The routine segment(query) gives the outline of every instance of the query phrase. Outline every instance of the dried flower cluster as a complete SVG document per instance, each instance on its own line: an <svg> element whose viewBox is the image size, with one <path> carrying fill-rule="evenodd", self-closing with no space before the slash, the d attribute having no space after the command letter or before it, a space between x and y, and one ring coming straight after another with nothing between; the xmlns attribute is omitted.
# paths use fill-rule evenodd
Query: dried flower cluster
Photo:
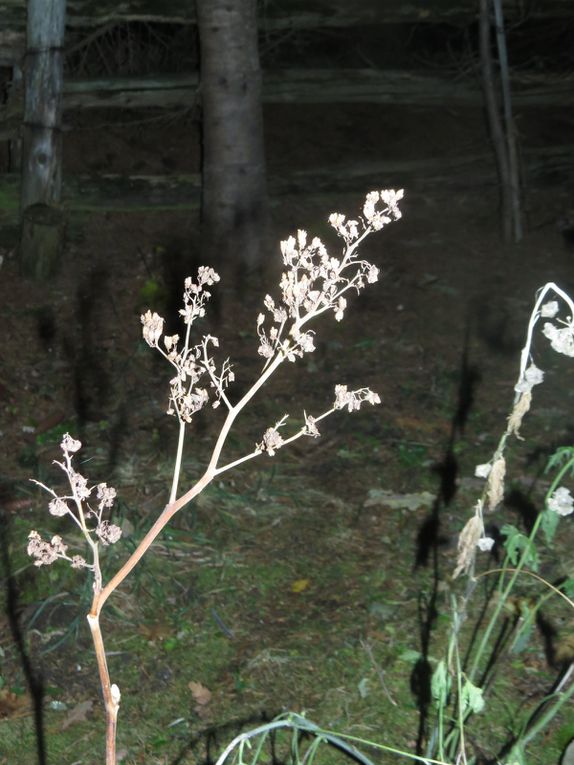
<svg viewBox="0 0 574 765"><path fill-rule="evenodd" d="M550 340L551 345L554 350L567 356L574 357L574 316L570 315L565 321L556 320L560 327L550 322L545 322L542 331L545 336ZM541 316L547 318L555 318L559 310L559 304L555 301L550 301L541 308Z"/></svg>
<svg viewBox="0 0 574 765"><path fill-rule="evenodd" d="M558 487L553 493L547 501L547 508L561 516L568 516L574 512L574 499L571 494L569 489L562 487Z"/></svg>
<svg viewBox="0 0 574 765"><path fill-rule="evenodd" d="M348 390L347 385L336 385L335 390L335 399L330 409L324 412L319 417L314 417L304 412L305 425L292 436L285 440L279 432L280 428L286 424L288 417L287 413L272 427L268 428L263 435L261 442L256 445L253 455L264 452L273 457L278 449L302 436L317 438L321 434L316 424L336 411L346 408L348 412L359 411L363 403L374 405L379 404L381 400L378 394L366 387L355 390Z"/></svg>
<svg viewBox="0 0 574 765"><path fill-rule="evenodd" d="M337 321L342 320L347 306L347 294L351 289L357 292L378 279L379 271L376 266L358 257L358 247L368 234L401 217L398 205L404 191L385 190L369 192L358 220L348 220L341 213L333 213L329 218L330 223L345 243L340 257L331 256L318 237L310 239L303 229L280 244L284 267L280 282L281 296L279 302L268 294L263 301L271 325L265 329L266 317L262 312L257 318L258 352L265 360L264 372L271 362L293 361L315 349L314 332L303 328L311 320L327 311L332 311ZM218 339L210 335L204 336L199 344L190 346L190 327L195 320L204 316L206 303L211 295L206 289L220 279L211 268L200 268L195 283L190 277L185 281L184 306L180 313L187 328L182 345L178 335L162 337L164 321L158 314L148 311L141 316L144 340L163 355L174 367L176 374L170 382L171 390L168 414L176 415L181 423L189 423L193 415L209 403L211 390L212 407L217 407L222 400L230 411L235 409L227 397L226 389L235 377L228 358L218 371L209 349L220 345ZM278 431L287 421L287 414L272 427L267 429L251 454L244 457L241 461L265 452L272 457L284 444L304 435L318 438L319 432L316 423L336 410L357 411L363 402L374 404L380 403L380 396L366 388L350 391L342 384L335 389L335 401L332 408L318 417L305 415L305 427L286 440Z"/></svg>
<svg viewBox="0 0 574 765"><path fill-rule="evenodd" d="M94 486L72 466L73 455L81 448L81 443L66 435L61 444L64 460L56 463L66 475L71 493L63 496L37 481L51 496L48 511L56 517L70 516L82 533L92 553L91 564L79 555L68 556L68 547L58 534L45 542L36 530L29 533L28 551L38 566L47 565L60 558L66 560L74 567L87 567L93 574L93 601L87 617L92 635L106 712L106 762L115 762L115 737L120 698L119 687L111 682L100 624L100 613L108 598L135 567L173 515L184 507L221 473L264 453L274 457L277 450L303 436L320 437L318 423L337 410L358 411L364 403L379 404L380 397L368 388L349 390L346 385L337 385L332 406L318 417L304 413L304 425L288 437L281 430L289 419L287 414L266 430L251 452L226 464L220 465L221 454L236 418L283 362L292 360L314 350L314 333L304 327L312 319L330 310L339 322L344 316L349 290L360 291L366 284L377 282L379 271L375 266L358 257L358 247L368 234L401 217L398 204L404 193L387 190L368 193L360 219L349 220L337 212L328 219L345 243L340 257L332 257L318 237L309 241L306 232L300 231L280 245L285 269L280 282L281 298L277 301L267 294L263 303L271 319L271 327L266 332L264 314L257 318L259 353L265 360L263 370L237 402L232 404L226 393L235 376L228 358L218 368L210 355L211 349L220 346L217 338L207 334L197 345L190 344L191 324L204 316L210 293L207 288L219 281L219 275L211 268L200 267L195 281L189 276L185 281L183 309L179 311L185 327L184 337L164 335L164 318L148 309L141 317L143 338L149 346L158 350L176 371L171 379L168 412L179 419L179 436L169 501L144 537L112 578L104 586L99 560L99 546L117 543L122 531L102 515L112 507L117 492L103 482ZM177 496L186 424L210 401L214 408L223 402L228 409L203 475L184 494Z"/></svg>
<svg viewBox="0 0 574 765"><path fill-rule="evenodd" d="M360 291L369 283L375 283L380 275L377 267L357 255L358 246L368 234L401 217L398 203L403 197L403 190L370 191L363 207L363 215L357 220L348 220L341 213L333 213L328 219L346 245L340 258L330 255L322 241L317 236L309 241L307 231L301 230L280 244L285 269L280 280L281 300L279 304L269 295L265 296L264 305L271 319L272 325L267 331L264 326L266 321L265 314L260 313L257 320L257 330L260 342L258 352L268 363L278 352L291 361L315 349L312 331L302 331L302 327L311 319L329 310L333 311L336 321L342 321L347 304L346 294L351 290Z"/></svg>
<svg viewBox="0 0 574 765"><path fill-rule="evenodd" d="M357 411L360 409L362 403L366 402L372 405L379 404L381 400L378 394L372 391L368 388L363 388L349 392L346 385L337 385L335 388L335 400L333 405L333 409L337 410L346 408L348 412Z"/></svg>
<svg viewBox="0 0 574 765"><path fill-rule="evenodd" d="M37 481L33 481L53 496L48 505L49 514L59 517L69 515L79 528L94 552L99 542L104 545L114 544L121 536L121 529L102 517L104 512L113 506L116 496L116 491L105 483L89 486L86 478L74 469L72 462L73 456L81 447L81 442L65 434L60 445L64 456L64 462L54 461L66 475L72 494L60 496L54 490ZM53 536L50 542L43 540L37 531L31 531L28 538L27 553L34 558L35 566L49 565L58 559L67 560L73 568L89 568L94 570L94 565L89 563L80 555L69 556L67 552L68 548L60 536ZM90 498L95 496L95 502L89 503Z"/></svg>
<svg viewBox="0 0 574 765"><path fill-rule="evenodd" d="M401 217L398 203L403 197L403 190L370 191L363 207L363 215L357 220L348 220L341 213L333 213L329 218L329 222L345 242L345 247L340 258L331 256L322 241L315 236L310 242L306 231L301 230L280 244L285 269L280 280L281 299L278 304L270 294L265 297L264 304L271 322L269 329L265 330L266 316L261 312L257 319L257 331L259 339L258 353L266 360L265 367L275 358L285 359L292 362L315 349L313 331L301 329L312 319L327 311L333 311L336 321L342 321L347 304L346 294L351 290L358 292L368 284L378 281L379 271L376 266L358 257L357 248L368 234ZM305 427L285 441L278 429L286 423L287 415L263 434L262 441L256 445L255 453L265 452L272 457L280 447L302 435L317 438L320 434L316 423L337 410L358 411L362 403L379 404L380 396L368 388L349 391L346 385L336 385L335 400L331 409L316 418L305 414Z"/></svg>
<svg viewBox="0 0 574 765"><path fill-rule="evenodd" d="M179 335L164 335L164 318L148 309L141 317L143 338L149 346L158 350L174 368L175 374L171 380L168 414L177 416L182 427L210 400L215 408L223 401L233 419L245 403L264 382L273 369L265 370L273 359L274 369L285 360L292 361L315 348L313 331L302 329L310 320L327 311L333 311L336 321L342 320L347 306L347 293L352 290L357 292L378 279L378 267L358 257L358 248L367 235L400 218L399 202L403 197L403 190L371 191L367 196L358 220L348 219L340 213L330 215L329 222L345 243L340 257L330 255L321 240L315 237L309 241L307 233L301 230L280 244L285 269L280 280L281 299L278 303L268 294L263 302L271 320L269 331L264 330L265 314L257 317L258 353L266 359L264 371L245 399L233 406L225 393L235 376L228 358L218 370L209 350L220 346L217 338L207 334L196 346L190 343L191 325L204 316L211 293L207 290L221 278L211 267L200 267L195 281L189 276L184 282L183 307L179 312L185 326L185 334L181 343ZM64 460L56 463L67 476L71 493L62 497L43 484L36 482L52 496L48 509L51 514L58 517L69 515L79 528L93 551L94 563L89 565L80 555L68 556L68 547L58 535L45 542L35 530L29 534L28 552L38 566L50 564L60 557L75 566L94 569L97 584L101 585L97 548L98 544L108 545L118 542L122 529L103 518L104 511L112 507L116 494L115 490L103 483L93 486L72 466L72 458L82 445L66 433L61 444ZM363 403L380 404L380 396L368 388L349 390L346 385L336 385L333 406L318 417L304 413L304 426L286 439L279 431L289 418L286 414L272 427L267 428L251 453L223 467L215 467L218 473L264 452L273 457L279 448L302 436L319 438L318 422L338 410L358 411ZM181 455L178 451L172 497L174 501Z"/></svg>
<svg viewBox="0 0 574 765"><path fill-rule="evenodd" d="M327 311L333 311L336 321L342 320L347 306L347 293L352 290L357 292L378 279L378 267L358 257L358 248L367 235L400 218L399 202L403 197L403 190L371 191L367 196L358 220L350 220L340 213L330 215L329 222L345 243L340 257L330 255L321 240L315 237L309 241L307 233L301 230L280 244L285 269L280 280L281 299L278 303L268 294L263 302L271 320L269 331L264 330L265 314L257 317L258 352L266 361L263 373L242 401L233 406L225 393L235 376L228 358L218 370L209 350L220 346L217 338L206 334L196 346L190 343L191 325L204 316L211 293L207 290L221 278L211 267L200 267L195 281L189 276L184 282L183 307L179 312L185 326L185 334L181 343L179 335L164 335L164 318L148 309L141 317L143 338L149 346L158 350L174 368L175 374L171 380L168 413L177 416L182 427L210 400L215 408L223 401L229 410L229 425L245 403L264 383L271 372L285 360L292 361L315 348L313 331L302 329L309 321ZM28 550L38 566L49 564L60 558L67 560L75 567L91 567L101 585L97 551L97 544L109 545L118 542L122 529L103 518L103 511L112 507L116 494L115 490L104 483L93 486L72 466L72 457L81 447L81 443L66 434L61 443L64 461L56 463L67 476L72 494L61 496L43 484L36 482L52 496L48 511L57 518L69 515L79 528L93 551L95 564L89 564L80 556L67 556L68 548L58 535L45 542L36 531L30 532ZM349 390L346 385L336 385L333 406L318 417L304 413L304 426L286 439L279 431L289 418L286 414L272 427L267 428L251 453L223 467L218 467L215 458L213 471L220 472L264 452L272 457L279 448L302 436L319 438L318 422L338 410L358 411L363 403L380 404L380 396L368 388ZM174 501L181 455L178 450L171 500ZM224 428L223 439L215 450L218 457L228 431ZM272 360L274 369L266 369Z"/></svg>
<svg viewBox="0 0 574 765"><path fill-rule="evenodd" d="M156 313L148 310L141 318L144 339L152 348L156 348L174 367L176 374L170 381L170 402L167 413L178 417L181 422L190 423L193 415L203 408L210 398L206 387L198 387L201 378L208 374L210 387L214 389L216 395L212 405L216 407L225 396L225 388L235 378L228 360L224 362L221 372L217 374L215 363L209 355L209 346L219 347L218 338L209 335L204 337L198 345L190 346L190 328L195 320L204 316L206 311L205 307L212 294L205 288L219 281L220 277L212 268L199 267L196 283L190 277L186 278L183 299L184 307L179 312L187 329L182 347L178 348L180 338L177 334L163 337L163 347L159 344L163 333L164 319Z"/></svg>

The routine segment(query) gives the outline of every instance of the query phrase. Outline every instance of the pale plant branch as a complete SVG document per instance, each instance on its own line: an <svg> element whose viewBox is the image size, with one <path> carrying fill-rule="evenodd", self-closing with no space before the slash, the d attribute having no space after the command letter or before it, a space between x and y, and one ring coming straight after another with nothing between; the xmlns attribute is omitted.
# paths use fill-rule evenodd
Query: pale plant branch
<svg viewBox="0 0 574 765"><path fill-rule="evenodd" d="M262 455L264 450L257 447L254 451L220 467L216 468L215 473L216 476L233 468L247 461ZM305 435L313 437L306 425L301 427L298 431L291 436L282 440L281 445L276 448L282 448L292 443ZM337 410L333 407L320 415L312 419L314 423L319 422ZM278 427L284 423L280 421L275 427Z"/></svg>
<svg viewBox="0 0 574 765"><path fill-rule="evenodd" d="M174 465L173 474L172 485L170 493L169 502L170 504L174 502L177 496L177 492L178 488L181 469L185 436L186 423L180 419L179 421L178 440Z"/></svg>
<svg viewBox="0 0 574 765"><path fill-rule="evenodd" d="M92 603L87 617L92 636L106 713L106 765L115 765L116 730L120 699L119 687L111 683L100 623L100 614L108 598L132 571L173 516L206 488L216 476L265 452L272 457L278 448L291 444L304 435L316 438L320 435L316 424L339 409L358 410L363 403L380 404L379 396L365 387L351 392L343 385L336 385L334 405L315 419L305 413L305 425L285 440L278 432L288 419L286 415L265 432L253 452L220 466L220 459L230 431L239 415L285 361L293 361L314 349L314 332L301 332L302 327L328 310L333 310L337 321L342 320L347 304L344 294L353 289L358 292L368 283L377 282L379 270L367 261L356 259L357 248L370 233L401 217L398 205L404 192L386 191L368 193L359 221L349 220L335 212L328 220L346 244L340 260L331 256L317 237L307 244L307 232L301 231L281 244L285 270L280 281L281 301L278 307L269 295L263 301L274 322L268 337L263 327L265 318L261 313L256 321L260 344L258 351L266 360L263 371L237 403L232 404L225 390L235 377L228 358L218 372L208 346L219 347L218 339L208 334L195 346L190 346L191 324L205 315L205 305L211 296L206 287L220 280L212 268L199 267L196 282L189 276L185 281L182 315L186 328L182 346L178 349L179 335L163 336L164 318L148 310L142 317L144 340L167 360L176 373L170 382L168 413L178 417L179 431L169 501L131 555L105 585L102 580L99 545L113 544L121 537L121 529L103 518L104 511L112 507L117 492L104 483L89 487L86 479L72 467L72 456L82 445L66 433L61 444L66 464L56 463L66 474L73 494L63 497L39 482L35 482L52 496L49 509L52 515L70 515L83 534L92 554L92 565L79 556L68 556L68 547L58 535L46 543L35 530L29 533L28 551L38 565L48 565L61 557L76 567L91 568L94 578ZM209 399L209 392L198 384L205 373L215 394L214 409L223 401L227 412L204 473L197 482L178 498L177 494L182 465L186 426ZM97 510L88 503L96 493ZM289 322L288 338L282 339ZM72 501L76 512L67 504Z"/></svg>
<svg viewBox="0 0 574 765"><path fill-rule="evenodd" d="M574 315L574 303L568 294L554 283L549 281L544 287L539 290L536 301L529 320L527 331L526 341L521 353L519 381L523 379L531 356L531 349L533 338L534 329L541 316L540 310L549 292L552 291L562 298L569 308L571 313L569 319L571 325Z"/></svg>
<svg viewBox="0 0 574 765"><path fill-rule="evenodd" d="M68 547L58 535L45 542L35 530L29 533L28 551L39 567L63 558L75 568L88 568L93 574L93 599L87 617L93 642L106 715L106 765L116 765L116 736L121 690L111 682L100 621L102 610L109 597L130 574L174 515L196 498L218 476L265 453L272 458L277 451L303 437L319 438L318 424L339 410L357 411L363 403L378 404L381 398L367 387L349 391L346 385L336 385L334 403L317 417L304 413L304 424L288 436L288 414L267 428L251 452L226 462L221 458L235 421L285 361L293 362L315 349L315 332L302 330L307 324L331 309L339 322L347 309L346 294L378 279L378 269L356 255L366 236L401 216L398 207L403 192L386 191L369 193L358 222L333 213L328 220L345 242L340 258L331 257L318 237L308 242L306 231L299 231L280 245L285 269L280 281L281 299L277 302L268 294L263 302L269 316L257 316L258 353L265 359L261 373L234 405L226 390L235 377L229 357L218 367L208 351L219 346L218 338L206 334L196 346L190 344L192 323L205 315L205 306L211 294L205 288L220 280L212 269L200 267L196 281L185 279L184 306L180 313L186 326L183 343L178 350L179 336L163 336L164 319L148 310L142 317L144 340L159 351L176 372L170 383L168 413L177 417L179 429L169 501L136 548L107 583L103 583L100 561L100 547L116 543L122 530L103 517L112 506L117 492L103 483L93 486L73 467L72 458L82 445L66 434L61 445L65 461L55 463L66 475L72 493L62 496L38 480L34 482L50 495L49 512L56 516L70 516L83 535L91 553L91 564L78 555L69 556ZM530 408L533 387L543 382L544 374L532 361L532 345L537 322L548 318L542 330L554 350L574 358L574 301L552 282L540 289L529 321L510 418L489 463L477 466L476 475L485 478L484 490L460 536L456 576L463 572L470 576L466 592L454 609L445 675L456 674L456 708L451 731L445 736L446 706L438 709L439 760L416 756L384 745L378 748L424 763L442 763L446 752L452 752L457 763L467 763L465 723L476 709L469 694L483 692L472 683L480 668L496 622L520 574L542 579L526 569L528 552L541 525L541 515L536 519L523 552L512 569L505 563L501 570L498 601L471 659L467 675L461 664L458 640L469 600L476 587L475 564L477 550L488 551L494 542L485 534L484 513L495 511L503 499L506 464L503 456L509 437L518 435L523 418ZM187 423L210 401L214 409L223 401L227 410L202 477L178 497ZM574 500L561 482L574 463L574 456L557 473L545 498L546 509L563 516L574 512ZM565 679L548 701L553 702L532 725L528 724L522 732L523 743L533 738L574 693L574 684L564 692ZM273 723L235 739L217 761L221 763L235 748L240 750L257 732L296 725L324 738L334 737L296 716L292 720ZM559 304L545 299L552 292L568 306L570 314L565 321L557 318ZM200 387L201 378L208 380L207 388ZM549 585L571 603L568 597ZM270 329L264 327L271 317Z"/></svg>

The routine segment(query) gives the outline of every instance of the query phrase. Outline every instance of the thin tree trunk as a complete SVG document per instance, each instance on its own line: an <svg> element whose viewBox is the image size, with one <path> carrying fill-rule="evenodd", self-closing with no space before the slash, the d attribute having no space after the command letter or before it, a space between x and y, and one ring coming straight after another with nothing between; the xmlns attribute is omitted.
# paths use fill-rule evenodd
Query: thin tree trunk
<svg viewBox="0 0 574 765"><path fill-rule="evenodd" d="M41 203L49 205L60 201L61 179L61 109L63 86L63 50L66 0L28 0L27 45L25 72L25 101L23 146L22 211L32 204Z"/></svg>
<svg viewBox="0 0 574 765"><path fill-rule="evenodd" d="M20 257L22 270L25 274L44 279L56 270L63 228L57 208L60 201L62 152L61 120L63 81L63 49L65 26L66 0L27 0L27 52L25 70L25 92L21 194L22 234ZM54 222L54 226L45 226L48 219ZM39 216L42 226L37 226Z"/></svg>
<svg viewBox="0 0 574 765"><path fill-rule="evenodd" d="M202 262L217 267L233 262L244 270L260 269L264 261L268 227L268 212L261 98L261 74L258 54L256 0L196 0L201 56L201 96L203 115Z"/></svg>
<svg viewBox="0 0 574 765"><path fill-rule="evenodd" d="M519 243L523 236L520 178L518 155L516 143L516 134L512 112L512 107L508 59L502 7L501 0L493 0L500 73L504 120L508 157L509 184L510 188L509 192L511 209L512 240Z"/></svg>
<svg viewBox="0 0 574 765"><path fill-rule="evenodd" d="M512 204L508 154L496 96L495 77L490 46L491 37L489 11L489 0L479 0L479 34L481 77L483 86L488 123L493 144L498 168L501 197L501 213L503 240L508 243L512 238Z"/></svg>
<svg viewBox="0 0 574 765"><path fill-rule="evenodd" d="M20 63L15 63L12 67L12 72L7 101L8 113L13 113L14 105L21 105L22 100L23 82L23 71ZM9 168L10 172L21 172L22 166L22 139L19 131L10 141L9 148Z"/></svg>

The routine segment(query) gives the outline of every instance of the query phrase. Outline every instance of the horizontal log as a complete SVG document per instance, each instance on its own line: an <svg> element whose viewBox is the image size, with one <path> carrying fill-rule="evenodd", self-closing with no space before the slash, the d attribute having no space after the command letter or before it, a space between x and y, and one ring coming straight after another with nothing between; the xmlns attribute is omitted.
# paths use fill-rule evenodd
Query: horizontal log
<svg viewBox="0 0 574 765"><path fill-rule="evenodd" d="M294 69L264 73L264 99L271 103L289 102L296 103L382 103L418 105L422 106L482 105L482 92L478 82L475 78L457 79L446 74L404 70L338 69L331 68L322 70ZM547 75L525 74L514 72L511 81L514 105L569 105L574 103L574 89L572 79Z"/></svg>
<svg viewBox="0 0 574 765"><path fill-rule="evenodd" d="M346 0L304 0L275 0L271 3L263 3L260 15L260 25L267 29L364 26L373 23L466 21L477 17L477 3L473 0L378 0L361 0L357 3ZM68 25L78 27L88 27L110 22L140 21L195 24L194 4L188 0L126 0L120 3L115 0L67 0ZM514 21L541 18L571 18L572 10L571 0L541 0L529 3L521 3L514 0L503 0L503 9L506 19ZM26 0L2 0L0 7L5 27L17 27L25 24Z"/></svg>
<svg viewBox="0 0 574 765"><path fill-rule="evenodd" d="M167 77L102 78L78 81L66 81L64 88L64 108L69 110L99 108L172 108L192 106L197 98L198 84L198 74L169 76Z"/></svg>
<svg viewBox="0 0 574 765"><path fill-rule="evenodd" d="M263 99L265 103L363 103L447 107L459 106L482 107L482 92L476 81L471 79L454 81L448 77L419 72L360 69L301 70L267 71L264 75ZM64 110L104 108L140 109L153 108L191 108L197 101L198 76L193 74L167 77L125 78L105 78L64 82ZM571 78L537 74L522 74L515 72L512 79L513 100L515 107L574 106L574 88ZM22 102L14 99L0 109L0 140L9 140L17 135L21 119Z"/></svg>
<svg viewBox="0 0 574 765"><path fill-rule="evenodd" d="M343 69L291 69L263 72L263 98L266 103L356 103L401 104L428 106L482 106L482 91L475 79L457 80L444 75L403 70ZM158 107L167 108L192 106L197 98L198 75L121 79L97 79L65 83L65 109L110 107L133 108ZM514 72L512 80L513 101L516 106L569 106L574 104L574 84L572 78L537 74L522 74Z"/></svg>
<svg viewBox="0 0 574 765"><path fill-rule="evenodd" d="M468 24L477 18L477 0L383 0L362 0L355 2L348 0L304 0L275 0L270 4L265 3L260 14L260 28L265 31L300 30L315 28L343 28L376 24L409 23L441 23ZM194 4L188 0L129 0L119 3L115 0L67 0L67 25L71 28L90 28L111 23L139 22L185 24L195 24ZM0 0L0 15L2 22L0 33L0 61L14 61L22 55L25 45L26 0ZM540 0L529 3L503 0L504 15L508 22L545 18L572 19L572 0Z"/></svg>
<svg viewBox="0 0 574 765"><path fill-rule="evenodd" d="M319 197L391 187L404 187L413 192L425 193L439 188L449 191L482 192L486 189L497 187L497 173L492 154L485 153L458 157L450 156L408 161L392 160L367 162L351 165L295 171L287 175L270 176L269 185L272 202L279 204L285 196ZM199 205L201 181L199 174L164 176L127 176L117 175L75 176L64 179L63 206L70 211L111 211L115 212L177 210L197 209ZM526 151L524 155L526 178L530 188L545 188L569 182L574 172L574 145ZM14 221L18 214L19 179L17 175L0 175L0 197L3 201L0 223Z"/></svg>

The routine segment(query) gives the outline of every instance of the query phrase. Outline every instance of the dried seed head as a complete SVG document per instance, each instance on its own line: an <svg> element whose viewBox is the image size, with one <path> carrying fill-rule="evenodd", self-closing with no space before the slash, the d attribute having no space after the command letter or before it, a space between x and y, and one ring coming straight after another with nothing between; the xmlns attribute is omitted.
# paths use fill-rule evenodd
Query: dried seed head
<svg viewBox="0 0 574 765"><path fill-rule="evenodd" d="M489 512L493 512L503 499L504 493L504 482L506 467L505 458L499 457L494 463L488 477L487 491L488 507Z"/></svg>
<svg viewBox="0 0 574 765"><path fill-rule="evenodd" d="M509 435L515 435L518 439L523 440L523 439L519 432L524 417L529 410L531 405L532 397L531 391L527 391L522 393L516 403L508 419L507 431Z"/></svg>
<svg viewBox="0 0 574 765"><path fill-rule="evenodd" d="M143 326L143 338L150 347L157 347L158 343L163 331L164 319L156 313L149 310L146 313L141 315L141 322Z"/></svg>
<svg viewBox="0 0 574 765"><path fill-rule="evenodd" d="M458 551L457 564L453 574L453 578L457 578L462 572L468 573L476 557L476 549L483 532L483 524L479 508L480 501L475 509L475 513L467 522L460 533L457 547Z"/></svg>

